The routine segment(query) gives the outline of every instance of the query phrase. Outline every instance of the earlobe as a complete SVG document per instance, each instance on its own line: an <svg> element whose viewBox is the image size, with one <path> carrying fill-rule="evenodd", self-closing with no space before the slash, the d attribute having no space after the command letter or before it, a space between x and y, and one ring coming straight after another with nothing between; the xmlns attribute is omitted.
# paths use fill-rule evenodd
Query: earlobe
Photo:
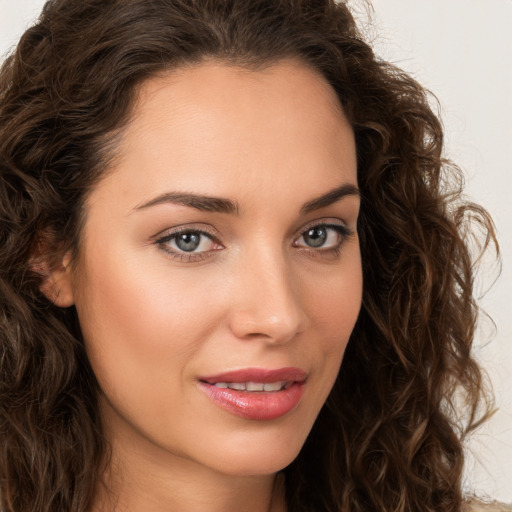
<svg viewBox="0 0 512 512"><path fill-rule="evenodd" d="M71 260L70 252L67 252L59 263L50 269L45 265L34 265L32 269L40 274L43 278L40 288L41 292L52 302L56 305L63 308L69 307L74 304L74 298L71 275L71 268L70 264Z"/></svg>

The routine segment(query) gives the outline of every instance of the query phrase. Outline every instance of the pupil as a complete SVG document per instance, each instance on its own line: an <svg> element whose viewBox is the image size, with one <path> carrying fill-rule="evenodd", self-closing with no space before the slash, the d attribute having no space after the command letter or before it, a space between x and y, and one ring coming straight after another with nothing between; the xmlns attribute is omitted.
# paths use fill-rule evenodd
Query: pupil
<svg viewBox="0 0 512 512"><path fill-rule="evenodd" d="M176 245L182 250L188 252L194 251L199 245L200 241L200 235L197 233L184 233L177 236L176 241Z"/></svg>
<svg viewBox="0 0 512 512"><path fill-rule="evenodd" d="M317 227L312 229L308 230L304 237L307 244L313 247L320 247L325 243L327 236L326 229Z"/></svg>

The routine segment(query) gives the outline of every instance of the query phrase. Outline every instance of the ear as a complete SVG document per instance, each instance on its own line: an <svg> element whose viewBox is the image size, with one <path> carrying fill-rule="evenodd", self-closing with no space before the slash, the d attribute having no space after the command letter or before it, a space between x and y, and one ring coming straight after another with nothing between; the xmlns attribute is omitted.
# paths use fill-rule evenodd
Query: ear
<svg viewBox="0 0 512 512"><path fill-rule="evenodd" d="M56 305L63 308L69 307L74 304L74 298L72 282L71 267L71 251L67 251L63 257L57 260L50 266L48 261L44 261L34 262L31 269L42 276L42 282L40 286L41 292L52 302Z"/></svg>

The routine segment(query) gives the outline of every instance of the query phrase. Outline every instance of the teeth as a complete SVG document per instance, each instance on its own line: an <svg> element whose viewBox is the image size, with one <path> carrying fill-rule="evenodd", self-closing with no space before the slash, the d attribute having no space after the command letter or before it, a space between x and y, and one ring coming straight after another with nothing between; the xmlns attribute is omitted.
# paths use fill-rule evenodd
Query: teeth
<svg viewBox="0 0 512 512"><path fill-rule="evenodd" d="M251 382L231 382L233 383L219 382L215 383L214 385L219 388L225 389L227 388L235 390L253 392L274 392L289 388L292 382L280 381L272 383L261 383L255 382L249 381Z"/></svg>
<svg viewBox="0 0 512 512"><path fill-rule="evenodd" d="M263 391L264 389L264 384L262 383L251 382L247 382L246 386L246 390L249 391Z"/></svg>
<svg viewBox="0 0 512 512"><path fill-rule="evenodd" d="M263 386L263 390L266 391L272 392L273 391L278 391L282 389L284 384L287 384L283 382L277 382L275 383L265 383Z"/></svg>

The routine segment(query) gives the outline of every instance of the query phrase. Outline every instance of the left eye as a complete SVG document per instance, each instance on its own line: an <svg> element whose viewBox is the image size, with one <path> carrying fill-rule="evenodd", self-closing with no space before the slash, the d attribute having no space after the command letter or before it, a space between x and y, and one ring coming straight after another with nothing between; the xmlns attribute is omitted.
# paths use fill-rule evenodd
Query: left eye
<svg viewBox="0 0 512 512"><path fill-rule="evenodd" d="M343 240L348 234L348 230L344 226L338 225L318 225L305 230L294 245L312 248L330 249L339 246Z"/></svg>

